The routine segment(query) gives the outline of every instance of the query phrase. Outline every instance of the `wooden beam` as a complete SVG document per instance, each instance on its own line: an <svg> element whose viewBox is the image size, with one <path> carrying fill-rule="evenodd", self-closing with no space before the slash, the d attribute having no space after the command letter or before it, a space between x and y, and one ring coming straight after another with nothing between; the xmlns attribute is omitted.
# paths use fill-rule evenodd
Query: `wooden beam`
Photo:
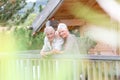
<svg viewBox="0 0 120 80"><path fill-rule="evenodd" d="M64 23L68 26L81 26L85 24L85 21L78 19L63 19L61 20L59 21L63 23Z"/></svg>

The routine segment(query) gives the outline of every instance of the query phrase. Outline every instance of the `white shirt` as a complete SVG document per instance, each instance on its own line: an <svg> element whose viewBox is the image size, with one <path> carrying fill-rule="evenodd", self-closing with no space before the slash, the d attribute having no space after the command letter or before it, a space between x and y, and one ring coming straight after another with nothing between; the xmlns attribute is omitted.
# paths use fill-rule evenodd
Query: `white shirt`
<svg viewBox="0 0 120 80"><path fill-rule="evenodd" d="M47 37L44 38L44 43L43 47L41 51L45 52L50 51L54 49L58 50L62 50L62 48L64 41L62 38L58 37L54 39L51 45L50 44L50 43Z"/></svg>

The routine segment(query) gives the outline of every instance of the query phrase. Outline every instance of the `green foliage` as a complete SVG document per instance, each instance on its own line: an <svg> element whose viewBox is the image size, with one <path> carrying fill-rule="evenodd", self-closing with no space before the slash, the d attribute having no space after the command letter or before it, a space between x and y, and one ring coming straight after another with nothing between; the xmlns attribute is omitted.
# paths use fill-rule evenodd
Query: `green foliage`
<svg viewBox="0 0 120 80"><path fill-rule="evenodd" d="M27 10L26 13L27 14L24 14L20 19L18 23L17 21L17 24L24 23L27 18L30 14L31 13L35 10L34 9L35 3L34 3L32 8Z"/></svg>
<svg viewBox="0 0 120 80"><path fill-rule="evenodd" d="M13 31L13 34L15 38L18 51L19 50L32 50L39 49L40 51L41 47L42 49L44 36L43 32L41 32L37 35L35 37L31 36L32 32L31 30L28 30L27 26L30 26L37 15L38 14L31 13L33 14L30 14L26 20L25 21L25 22L18 25L16 27L15 31Z"/></svg>
<svg viewBox="0 0 120 80"><path fill-rule="evenodd" d="M39 5L39 12L43 11L42 10L42 5Z"/></svg>
<svg viewBox="0 0 120 80"><path fill-rule="evenodd" d="M35 37L31 36L32 32L30 29L29 31L27 26L30 26L31 25L33 21L36 16L36 14L30 14L23 24L22 23L18 25L9 24L9 26L7 23L7 25L9 28L9 30L1 32L0 35L0 42L1 46L0 47L0 51L7 51L5 50L10 51L11 49L14 50L20 51L25 50L34 50L39 49L40 51L41 47L42 49L44 36L43 32L41 32L37 35Z"/></svg>
<svg viewBox="0 0 120 80"><path fill-rule="evenodd" d="M15 48L18 50L16 51L25 50L33 50L38 49L40 50L42 48L43 44L44 34L42 32L38 35L35 37L31 36L32 32L33 31L28 30L27 27L31 25L37 14L35 13L31 13L34 11L34 7L36 4L35 2L31 8L26 10L25 14L19 14L19 10L23 9L26 6L27 2L26 4L25 0L2 0L4 1L0 1L0 25L2 26L6 26L10 27L9 30L11 31L8 31L11 36L11 33L13 37L11 38L15 38L15 42L14 40L15 45L18 45ZM7 41L5 42L6 44L7 46ZM14 8L12 7L13 5L14 7ZM2 40L1 43L3 43ZM42 5L41 8L42 10ZM10 30L11 29L13 30Z"/></svg>
<svg viewBox="0 0 120 80"><path fill-rule="evenodd" d="M11 23L12 21L12 24L18 24L23 23L30 13L32 13L34 10L35 2L32 7L26 10L26 12L22 13L22 15L18 12L25 7L27 5L26 0L3 0L1 1L0 2L0 23L3 24Z"/></svg>
<svg viewBox="0 0 120 80"><path fill-rule="evenodd" d="M44 34L42 33L41 33L35 37L31 36L31 32L33 31L28 30L25 28L19 28L15 29L15 31L13 33L14 37L16 41L17 49L20 50L30 50L41 49L43 45Z"/></svg>

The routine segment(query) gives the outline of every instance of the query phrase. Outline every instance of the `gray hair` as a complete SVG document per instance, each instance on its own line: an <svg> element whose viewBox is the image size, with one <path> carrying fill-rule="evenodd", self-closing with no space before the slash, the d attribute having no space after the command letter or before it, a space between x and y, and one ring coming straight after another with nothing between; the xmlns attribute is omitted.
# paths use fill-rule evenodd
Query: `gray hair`
<svg viewBox="0 0 120 80"><path fill-rule="evenodd" d="M58 26L57 31L61 30L59 29L64 29L68 30L67 25L63 23L59 23Z"/></svg>
<svg viewBox="0 0 120 80"><path fill-rule="evenodd" d="M51 26L47 26L46 28L45 26L44 33L45 34L48 32L55 32L54 28Z"/></svg>

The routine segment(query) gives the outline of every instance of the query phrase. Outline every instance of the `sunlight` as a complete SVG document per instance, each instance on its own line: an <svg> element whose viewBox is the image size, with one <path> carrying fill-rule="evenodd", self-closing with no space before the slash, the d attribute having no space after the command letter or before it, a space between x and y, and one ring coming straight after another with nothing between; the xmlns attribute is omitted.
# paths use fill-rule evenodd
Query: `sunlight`
<svg viewBox="0 0 120 80"><path fill-rule="evenodd" d="M103 9L104 10L109 14L107 15L110 15L112 19L117 20L119 23L120 21L120 4L116 1L118 0L96 0L98 3Z"/></svg>
<svg viewBox="0 0 120 80"><path fill-rule="evenodd" d="M5 32L0 32L0 52L8 52L6 53L11 52L12 52L16 50L16 46L14 37L9 33Z"/></svg>
<svg viewBox="0 0 120 80"><path fill-rule="evenodd" d="M12 35L12 34L8 32L0 32L0 63L1 63L0 67L1 67L2 71L0 71L0 75L2 76L0 78L1 80L11 80L10 78L10 76L12 76L14 74L14 77L17 77L17 74L14 74L14 72L11 72L11 71L14 71L16 67L15 67L15 64L14 65L12 60L15 60L16 59L14 51L16 51L16 41ZM8 74L11 72L11 75ZM12 80L15 80L15 79L12 79ZM19 72L21 72L18 70ZM18 80L20 80L19 78ZM19 74L21 74L19 73ZM8 61L9 61L9 62ZM9 67L8 67L9 66Z"/></svg>
<svg viewBox="0 0 120 80"><path fill-rule="evenodd" d="M91 36L94 40L105 43L106 44L108 44L114 47L118 46L117 45L117 32L113 30L109 30L101 27L99 26L88 26L90 27L88 31L89 31L90 38Z"/></svg>
<svg viewBox="0 0 120 80"><path fill-rule="evenodd" d="M84 20L89 24L87 25L89 29L88 32L91 38L92 37L94 40L102 42L106 44L108 44L114 47L116 47L118 43L117 44L118 40L118 34L119 32L117 30L119 25L111 21L113 20L106 15L102 14L91 8L81 3L77 3L79 4L73 5L75 6L71 8L73 9L69 8L71 9L71 13L77 17ZM117 17L118 18L119 18L118 14ZM104 4L104 1L103 2ZM118 12L119 14L119 11Z"/></svg>

